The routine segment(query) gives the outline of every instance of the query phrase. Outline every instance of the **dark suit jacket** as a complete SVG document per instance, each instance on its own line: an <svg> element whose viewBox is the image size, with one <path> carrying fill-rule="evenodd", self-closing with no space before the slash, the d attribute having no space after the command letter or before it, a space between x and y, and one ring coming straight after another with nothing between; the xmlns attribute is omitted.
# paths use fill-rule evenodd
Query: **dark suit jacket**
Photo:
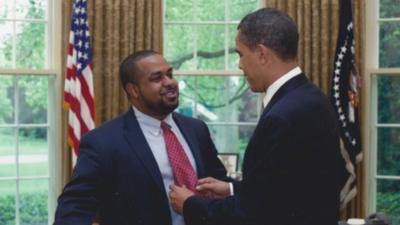
<svg viewBox="0 0 400 225"><path fill-rule="evenodd" d="M243 165L243 181L234 184L235 195L222 200L211 200L198 197L191 197L184 203L184 214L186 225L199 224L251 224L274 225L337 225L339 206L339 192L343 181L341 176L344 170L344 162L340 154L339 141L339 131L335 115L328 100L319 89L310 82L302 73L291 79L278 90L264 110L246 149Z"/></svg>
<svg viewBox="0 0 400 225"><path fill-rule="evenodd" d="M126 224L135 225L171 225L171 218L168 200L159 168L140 128L132 109L130 111L92 131L82 138L80 148L81 152L74 170L71 180L65 187L58 200L58 206L55 217L55 224L90 224L97 213L102 224L122 225ZM211 176L224 179L227 171L217 157L217 153L208 129L204 122L175 113L173 113L173 117L190 147L196 162L198 177Z"/></svg>

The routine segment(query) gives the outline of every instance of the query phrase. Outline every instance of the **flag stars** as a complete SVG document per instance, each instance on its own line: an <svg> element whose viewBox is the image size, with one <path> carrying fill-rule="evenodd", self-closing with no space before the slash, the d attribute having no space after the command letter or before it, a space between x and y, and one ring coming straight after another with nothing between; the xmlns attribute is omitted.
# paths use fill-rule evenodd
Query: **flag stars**
<svg viewBox="0 0 400 225"><path fill-rule="evenodd" d="M334 96L337 100L340 96L338 92L337 91L334 95Z"/></svg>
<svg viewBox="0 0 400 225"><path fill-rule="evenodd" d="M340 116L340 120L343 121L345 121L345 117L342 113Z"/></svg>
<svg viewBox="0 0 400 225"><path fill-rule="evenodd" d="M349 31L353 29L353 24L354 23L350 22L347 27L348 32Z"/></svg>
<svg viewBox="0 0 400 225"><path fill-rule="evenodd" d="M338 69L337 69L334 71L336 75L339 75L340 74L340 70Z"/></svg>
<svg viewBox="0 0 400 225"><path fill-rule="evenodd" d="M338 61L335 63L337 67L340 67L342 63L340 62L342 61Z"/></svg>
<svg viewBox="0 0 400 225"><path fill-rule="evenodd" d="M348 50L347 49L344 45L341 49L341 52L344 53Z"/></svg>
<svg viewBox="0 0 400 225"><path fill-rule="evenodd" d="M334 78L334 82L337 83L339 82L340 78L339 76L335 76Z"/></svg>
<svg viewBox="0 0 400 225"><path fill-rule="evenodd" d="M338 57L341 61L344 57L344 56L341 52L338 56Z"/></svg>
<svg viewBox="0 0 400 225"><path fill-rule="evenodd" d="M334 85L334 89L335 91L339 90L339 85L335 84L337 85Z"/></svg>
<svg viewBox="0 0 400 225"><path fill-rule="evenodd" d="M351 142L353 146L355 146L357 142L356 141L354 138Z"/></svg>

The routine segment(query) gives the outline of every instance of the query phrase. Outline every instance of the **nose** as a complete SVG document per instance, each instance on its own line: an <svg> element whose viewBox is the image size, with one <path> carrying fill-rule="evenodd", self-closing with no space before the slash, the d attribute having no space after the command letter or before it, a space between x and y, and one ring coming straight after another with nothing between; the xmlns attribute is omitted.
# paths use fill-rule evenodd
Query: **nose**
<svg viewBox="0 0 400 225"><path fill-rule="evenodd" d="M176 81L173 77L165 76L164 75L163 84L166 86L168 86L172 84L176 83Z"/></svg>

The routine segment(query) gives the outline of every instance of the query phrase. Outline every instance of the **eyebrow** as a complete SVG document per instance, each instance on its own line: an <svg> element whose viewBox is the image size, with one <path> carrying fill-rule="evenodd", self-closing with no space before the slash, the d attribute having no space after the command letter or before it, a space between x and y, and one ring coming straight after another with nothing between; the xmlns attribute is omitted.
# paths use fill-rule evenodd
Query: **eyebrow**
<svg viewBox="0 0 400 225"><path fill-rule="evenodd" d="M172 73L173 72L173 68L171 66L167 71L167 73Z"/></svg>
<svg viewBox="0 0 400 225"><path fill-rule="evenodd" d="M156 72L152 72L150 75L150 76L155 75L163 74L162 71L154 71ZM169 67L167 71L167 73L172 73L173 69L172 67Z"/></svg>

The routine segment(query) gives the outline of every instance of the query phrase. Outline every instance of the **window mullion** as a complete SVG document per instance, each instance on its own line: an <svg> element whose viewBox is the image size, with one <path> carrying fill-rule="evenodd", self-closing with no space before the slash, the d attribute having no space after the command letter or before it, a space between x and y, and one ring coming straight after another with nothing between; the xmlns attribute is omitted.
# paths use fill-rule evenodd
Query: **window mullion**
<svg viewBox="0 0 400 225"><path fill-rule="evenodd" d="M198 24L194 24L192 25L193 31L193 56L195 57L193 57L195 68L196 71L198 68L198 60L197 56L198 48ZM197 10L198 4L197 0L193 0L193 15L192 20L195 22L199 21L198 20L198 15Z"/></svg>
<svg viewBox="0 0 400 225"><path fill-rule="evenodd" d="M224 38L225 56L225 70L228 70L229 68L229 38L228 40L229 34L229 26L227 23L230 19L229 13L228 0L224 0L225 8L224 6L225 11L224 22L225 22L224 26L225 30Z"/></svg>
<svg viewBox="0 0 400 225"><path fill-rule="evenodd" d="M20 179L19 162L19 135L20 131L19 122L19 110L20 112L19 105L20 107L19 100L19 87L18 83L19 81L19 77L17 76L18 77L14 77L13 81L14 91L14 122L16 126L15 133L15 153L16 173L16 193L15 197L16 215L16 224L19 225L20 223L20 182L19 177Z"/></svg>
<svg viewBox="0 0 400 225"><path fill-rule="evenodd" d="M16 30L16 22L15 20L12 22L13 26L12 24L13 29L12 34L12 68L16 68L17 67L16 64L16 37L17 39Z"/></svg>
<svg viewBox="0 0 400 225"><path fill-rule="evenodd" d="M369 211L376 211L377 189L377 181L376 177L377 173L377 161L378 157L377 140L378 128L376 125L378 121L378 112L377 107L378 99L377 94L378 96L377 83L377 76L373 75L375 76L371 76L372 82L371 89L372 87L371 94L371 117L374 125L372 125L371 133L370 152L371 150L370 164L369 175L370 173L369 184L370 182L369 189L369 194L370 198L369 205Z"/></svg>

